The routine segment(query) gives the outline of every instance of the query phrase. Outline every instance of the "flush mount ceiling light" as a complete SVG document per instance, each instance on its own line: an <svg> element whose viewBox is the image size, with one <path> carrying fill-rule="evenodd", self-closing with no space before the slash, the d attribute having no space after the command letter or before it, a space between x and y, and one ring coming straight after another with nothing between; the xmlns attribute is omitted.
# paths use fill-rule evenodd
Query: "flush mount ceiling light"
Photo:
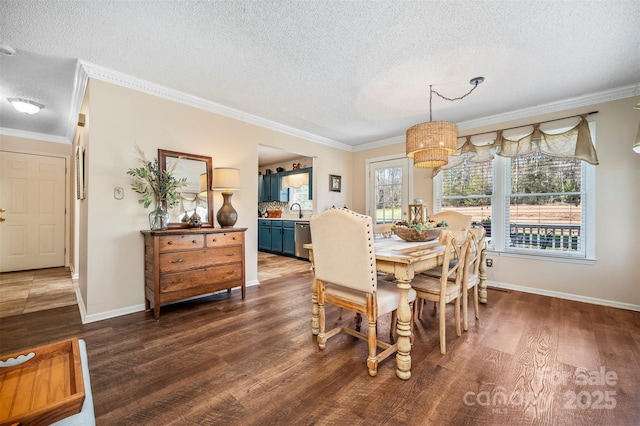
<svg viewBox="0 0 640 426"><path fill-rule="evenodd" d="M44 105L33 101L21 98L7 98L7 99L17 111L27 114L35 114L45 107Z"/></svg>
<svg viewBox="0 0 640 426"><path fill-rule="evenodd" d="M457 149L457 128L455 123L440 121L432 121L432 97L434 93L443 99L450 101L460 100L467 96L476 89L478 85L484 81L484 77L477 77L470 80L473 88L464 95L457 98L448 98L432 89L432 85L429 86L430 92L430 121L412 126L406 132L406 156L414 159L414 166L422 168L432 168L444 166L448 163L448 156L455 153Z"/></svg>
<svg viewBox="0 0 640 426"><path fill-rule="evenodd" d="M8 45L4 44L0 44L0 53L1 53L7 56L11 56L15 55L16 51L14 48Z"/></svg>

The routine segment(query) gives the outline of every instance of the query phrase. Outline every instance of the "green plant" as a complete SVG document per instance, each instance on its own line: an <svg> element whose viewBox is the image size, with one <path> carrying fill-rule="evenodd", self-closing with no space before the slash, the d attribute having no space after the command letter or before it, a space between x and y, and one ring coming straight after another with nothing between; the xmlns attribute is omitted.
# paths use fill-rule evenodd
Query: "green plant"
<svg viewBox="0 0 640 426"><path fill-rule="evenodd" d="M164 202L167 209L177 206L180 200L179 190L187 185L187 178L182 178L178 179L172 175L177 163L175 161L170 169L164 170L159 166L157 158L152 161L148 161L143 151L136 145L136 150L138 154L138 160L141 166L136 168L130 168L127 172L133 179L131 187L134 191L142 195L138 202L147 208L153 203Z"/></svg>

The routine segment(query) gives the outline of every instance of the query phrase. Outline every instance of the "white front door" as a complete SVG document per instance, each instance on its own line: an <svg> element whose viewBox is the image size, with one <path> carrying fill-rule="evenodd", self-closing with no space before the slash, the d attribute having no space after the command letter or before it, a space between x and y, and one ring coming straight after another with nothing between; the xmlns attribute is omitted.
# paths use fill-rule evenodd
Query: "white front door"
<svg viewBox="0 0 640 426"><path fill-rule="evenodd" d="M0 212L0 272L34 269L63 266L65 261L65 193L66 183L65 158L0 151Z"/></svg>
<svg viewBox="0 0 640 426"><path fill-rule="evenodd" d="M410 176L411 170L410 164L406 158L396 158L394 159L387 159L371 160L368 164L368 181L367 214L371 216L374 224L387 223L394 223L400 220L406 220L406 217L409 201L412 191L410 184L412 177Z"/></svg>

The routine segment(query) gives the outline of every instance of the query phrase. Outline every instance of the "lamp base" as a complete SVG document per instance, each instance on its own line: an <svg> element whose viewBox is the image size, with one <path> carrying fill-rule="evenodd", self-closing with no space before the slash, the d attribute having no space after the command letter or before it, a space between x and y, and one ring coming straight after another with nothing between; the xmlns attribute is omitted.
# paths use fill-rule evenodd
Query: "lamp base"
<svg viewBox="0 0 640 426"><path fill-rule="evenodd" d="M231 200L232 192L222 192L223 200L223 204L217 213L216 217L219 224L222 228L229 228L233 227L237 220L238 215L236 211L231 204Z"/></svg>

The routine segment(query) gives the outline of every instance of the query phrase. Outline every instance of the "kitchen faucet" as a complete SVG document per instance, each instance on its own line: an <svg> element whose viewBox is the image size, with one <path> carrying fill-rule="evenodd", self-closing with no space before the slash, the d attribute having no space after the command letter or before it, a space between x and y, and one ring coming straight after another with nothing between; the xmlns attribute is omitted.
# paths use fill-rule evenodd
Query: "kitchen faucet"
<svg viewBox="0 0 640 426"><path fill-rule="evenodd" d="M297 205L299 209L299 218L302 218L303 216L302 210L300 204L298 203L292 203L289 207L290 212L293 212L293 207Z"/></svg>

